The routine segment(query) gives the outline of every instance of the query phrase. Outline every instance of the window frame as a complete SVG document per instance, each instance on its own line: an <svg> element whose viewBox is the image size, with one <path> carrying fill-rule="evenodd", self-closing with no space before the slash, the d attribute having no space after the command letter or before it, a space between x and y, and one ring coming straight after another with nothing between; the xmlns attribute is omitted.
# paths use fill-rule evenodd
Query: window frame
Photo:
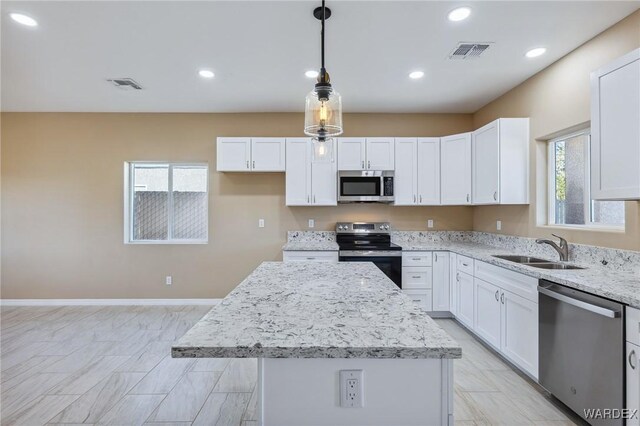
<svg viewBox="0 0 640 426"><path fill-rule="evenodd" d="M130 161L124 163L124 244L158 244L162 245L171 244L192 244L197 245L204 244L208 244L209 240L209 167L207 162L177 162L155 161ZM168 172L167 219L167 239L163 240L139 240L133 239L134 223L133 214L133 210L135 186L135 179L134 170L136 165L150 165L167 166ZM206 229L206 236L202 239L172 239L174 217L173 212L173 169L182 167L197 168L204 168L207 174L206 185L207 202L206 205L207 212Z"/></svg>
<svg viewBox="0 0 640 426"><path fill-rule="evenodd" d="M619 225L607 224L603 224L593 221L593 200L591 197L591 184L590 180L591 170L591 157L590 153L591 135L591 128L586 128L559 136L553 138L546 141L547 145L547 227L553 227L574 229L624 231L626 222L626 214L625 217L625 223ZM587 137L584 144L585 158L584 179L585 183L584 198L584 217L587 219L584 224L562 224L556 223L555 211L556 175L555 143L583 135Z"/></svg>

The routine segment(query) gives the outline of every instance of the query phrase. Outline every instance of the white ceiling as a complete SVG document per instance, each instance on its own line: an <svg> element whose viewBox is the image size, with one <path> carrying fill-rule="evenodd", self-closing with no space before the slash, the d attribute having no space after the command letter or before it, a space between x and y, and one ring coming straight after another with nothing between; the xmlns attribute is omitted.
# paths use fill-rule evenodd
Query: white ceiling
<svg viewBox="0 0 640 426"><path fill-rule="evenodd" d="M310 14L319 1L117 2L57 2L1 1L1 106L3 111L62 111L229 112L304 111L304 97L314 83L303 75L306 70L319 68L319 23ZM336 1L327 2L334 14L327 22L327 65L335 88L343 95L344 112L473 112L639 8L640 1L507 1L436 2L414 1ZM449 61L447 55L460 42L496 42L479 60ZM106 78L132 77L145 89L134 93L111 87ZM445 16L452 9L463 4L472 6L472 16L464 22L450 23ZM38 19L39 27L27 28L12 21L7 13L19 11ZM534 59L524 58L525 51L536 46L548 47L547 55ZM196 72L205 66L217 74L214 80L203 80ZM415 81L406 77L412 70L425 70L425 78Z"/></svg>

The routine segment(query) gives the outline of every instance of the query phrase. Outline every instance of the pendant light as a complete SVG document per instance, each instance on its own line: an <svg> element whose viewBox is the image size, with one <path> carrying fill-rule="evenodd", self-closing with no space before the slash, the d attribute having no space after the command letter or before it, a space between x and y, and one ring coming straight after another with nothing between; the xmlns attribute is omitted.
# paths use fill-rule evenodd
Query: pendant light
<svg viewBox="0 0 640 426"><path fill-rule="evenodd" d="M313 137L313 162L332 162L334 158L333 148L334 144L333 137L343 134L341 95L332 88L329 75L325 67L324 32L325 20L331 16L331 10L325 7L325 0L322 0L322 6L315 9L313 13L315 18L321 21L321 66L315 87L306 97L304 134Z"/></svg>

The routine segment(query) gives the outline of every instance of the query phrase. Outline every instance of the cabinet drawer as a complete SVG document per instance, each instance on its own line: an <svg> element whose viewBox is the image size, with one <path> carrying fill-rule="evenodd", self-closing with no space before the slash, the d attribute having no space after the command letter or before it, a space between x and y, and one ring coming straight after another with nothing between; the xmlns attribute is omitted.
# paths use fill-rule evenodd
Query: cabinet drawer
<svg viewBox="0 0 640 426"><path fill-rule="evenodd" d="M428 312L432 311L432 290L403 290L403 293L407 295L410 299L424 310Z"/></svg>
<svg viewBox="0 0 640 426"><path fill-rule="evenodd" d="M300 261L313 262L338 262L338 251L283 251L283 261L286 262Z"/></svg>
<svg viewBox="0 0 640 426"><path fill-rule="evenodd" d="M517 272L483 262L477 261L475 264L475 271L474 276L510 292L525 298L538 304L538 293L537 289L538 281L537 279Z"/></svg>
<svg viewBox="0 0 640 426"><path fill-rule="evenodd" d="M403 252L402 257L402 263L403 267L410 266L417 266L428 267L432 266L432 252Z"/></svg>
<svg viewBox="0 0 640 426"><path fill-rule="evenodd" d="M431 267L402 267L402 285L403 289L432 289L432 284L433 276Z"/></svg>
<svg viewBox="0 0 640 426"><path fill-rule="evenodd" d="M458 271L466 273L473 276L474 272L474 259L465 256L459 255L457 255L457 269Z"/></svg>
<svg viewBox="0 0 640 426"><path fill-rule="evenodd" d="M637 345L640 345L640 310L630 307L626 307L626 340Z"/></svg>

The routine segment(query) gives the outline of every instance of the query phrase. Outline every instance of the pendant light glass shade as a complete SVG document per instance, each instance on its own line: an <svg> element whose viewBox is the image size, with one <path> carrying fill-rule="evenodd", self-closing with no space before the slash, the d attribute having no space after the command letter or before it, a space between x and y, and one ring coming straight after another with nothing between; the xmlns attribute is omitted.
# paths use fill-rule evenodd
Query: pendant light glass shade
<svg viewBox="0 0 640 426"><path fill-rule="evenodd" d="M332 163L334 160L334 139L330 138L322 139L314 138L312 139L313 153L313 159L312 159L314 163Z"/></svg>
<svg viewBox="0 0 640 426"><path fill-rule="evenodd" d="M328 91L328 96L324 99L320 98L317 90L313 90L306 96L305 121L304 133L309 136L320 138L328 138L337 136L343 133L342 115L342 104L340 94L334 90L330 86L324 91Z"/></svg>

